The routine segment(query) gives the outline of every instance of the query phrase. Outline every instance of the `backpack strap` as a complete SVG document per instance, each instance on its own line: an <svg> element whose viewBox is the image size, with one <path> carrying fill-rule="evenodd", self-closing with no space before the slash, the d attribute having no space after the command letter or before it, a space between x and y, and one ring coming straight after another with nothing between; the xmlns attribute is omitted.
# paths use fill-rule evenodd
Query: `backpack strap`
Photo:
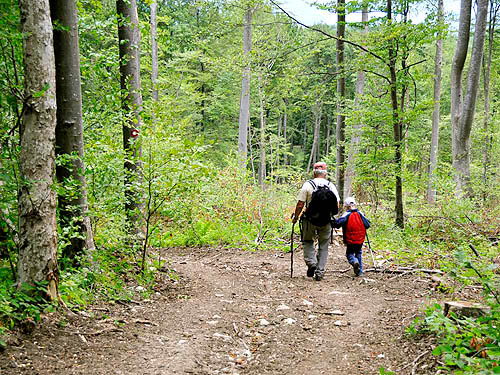
<svg viewBox="0 0 500 375"><path fill-rule="evenodd" d="M315 184L313 180L309 180L306 182L310 183L310 184L313 188L313 192L317 189L317 185ZM308 208L308 204L306 201L306 209Z"/></svg>

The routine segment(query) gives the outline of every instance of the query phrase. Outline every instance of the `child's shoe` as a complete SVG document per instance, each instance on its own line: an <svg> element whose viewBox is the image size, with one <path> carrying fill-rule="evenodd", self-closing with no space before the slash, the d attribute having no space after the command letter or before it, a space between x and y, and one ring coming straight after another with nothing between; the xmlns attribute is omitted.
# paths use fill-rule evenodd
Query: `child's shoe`
<svg viewBox="0 0 500 375"><path fill-rule="evenodd" d="M355 262L354 264L353 262L353 267L355 275L358 276L360 275L360 267L359 262Z"/></svg>

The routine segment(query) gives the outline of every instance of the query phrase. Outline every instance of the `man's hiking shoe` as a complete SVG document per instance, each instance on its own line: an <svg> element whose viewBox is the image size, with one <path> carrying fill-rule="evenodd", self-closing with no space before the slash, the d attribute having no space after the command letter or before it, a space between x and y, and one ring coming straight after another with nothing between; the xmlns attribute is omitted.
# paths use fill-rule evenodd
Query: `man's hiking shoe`
<svg viewBox="0 0 500 375"><path fill-rule="evenodd" d="M313 277L315 273L316 269L316 266L308 266L307 273L307 277Z"/></svg>
<svg viewBox="0 0 500 375"><path fill-rule="evenodd" d="M357 262L353 264L353 267L355 275L358 276L360 275L360 267L359 262Z"/></svg>
<svg viewBox="0 0 500 375"><path fill-rule="evenodd" d="M320 273L315 273L314 278L315 281L321 281L323 279L323 275L319 274Z"/></svg>

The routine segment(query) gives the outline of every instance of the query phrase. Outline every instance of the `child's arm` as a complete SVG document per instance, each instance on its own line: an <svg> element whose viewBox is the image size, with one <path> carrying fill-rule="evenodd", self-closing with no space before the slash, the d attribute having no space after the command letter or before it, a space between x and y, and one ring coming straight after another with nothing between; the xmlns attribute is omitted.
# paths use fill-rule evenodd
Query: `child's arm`
<svg viewBox="0 0 500 375"><path fill-rule="evenodd" d="M342 226L346 224L349 216L349 212L345 212L339 219L336 219L336 228L340 228Z"/></svg>
<svg viewBox="0 0 500 375"><path fill-rule="evenodd" d="M370 222L364 215L363 213L359 211L362 221L365 227L365 229L371 228L370 227L371 223Z"/></svg>

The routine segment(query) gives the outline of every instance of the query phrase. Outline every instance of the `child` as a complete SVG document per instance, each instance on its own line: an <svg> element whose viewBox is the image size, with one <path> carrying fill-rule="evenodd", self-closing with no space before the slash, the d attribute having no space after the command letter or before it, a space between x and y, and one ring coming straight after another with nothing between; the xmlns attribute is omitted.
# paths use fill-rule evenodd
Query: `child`
<svg viewBox="0 0 500 375"><path fill-rule="evenodd" d="M346 212L338 219L333 222L333 226L336 228L342 227L344 243L346 244L346 256L348 261L353 267L354 272L357 277L363 274L362 261L362 246L364 242L366 234L366 229L370 228L370 222L356 207L356 203L354 197L348 197L345 201Z"/></svg>

